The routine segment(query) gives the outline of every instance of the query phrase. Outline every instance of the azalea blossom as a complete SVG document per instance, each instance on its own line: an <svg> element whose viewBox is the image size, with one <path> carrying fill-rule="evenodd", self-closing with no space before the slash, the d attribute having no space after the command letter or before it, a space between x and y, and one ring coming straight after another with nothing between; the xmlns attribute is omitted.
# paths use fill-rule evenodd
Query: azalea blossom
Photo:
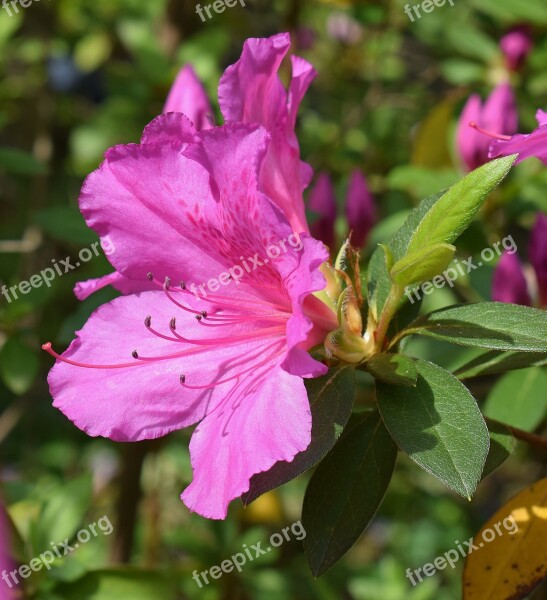
<svg viewBox="0 0 547 600"><path fill-rule="evenodd" d="M219 89L220 107L226 123L249 123L262 125L269 133L270 141L263 167L259 176L261 188L284 214L295 232L309 233L302 193L311 180L313 172L310 166L300 160L299 144L295 132L296 118L300 103L316 74L312 66L301 57L291 56L293 77L286 91L277 73L290 48L290 34L279 34L265 39L250 39L245 42L240 60L228 68L220 80ZM190 65L186 65L180 72L168 96L163 113L175 112L184 113L198 132L212 127L212 109L203 86ZM106 276L78 283L74 290L77 297L83 300L99 289L111 285L123 294L152 290L153 286L140 273L137 281L117 271Z"/></svg>
<svg viewBox="0 0 547 600"><path fill-rule="evenodd" d="M338 326L334 308L314 295L326 286L320 268L329 257L323 244L302 232L300 249L286 244L296 234L278 202L264 193L267 175L272 176L276 155L270 150L276 139L260 124L235 123L200 131L180 112L160 116L146 128L140 143L110 148L101 167L86 179L80 197L80 208L88 225L104 239L107 235L117 250L108 257L117 272L133 281L145 280L156 289L120 297L96 310L61 357L46 343L43 348L58 359L48 378L55 406L87 434L125 442L154 438L199 422L189 444L194 478L181 497L190 509L210 518L225 518L229 502L248 490L250 478L279 461L289 461L311 443L311 414L303 378L323 375L328 368L308 353ZM191 290L207 281L205 297L199 300ZM270 49L274 64L279 55L275 42ZM234 269L246 257L252 257L240 271ZM267 41L257 40L263 52Z"/></svg>
<svg viewBox="0 0 547 600"><path fill-rule="evenodd" d="M540 109L537 110L536 117L539 126L530 134L517 134L512 136L500 135L490 131L478 128L480 132L493 139L495 141L490 141L489 158L495 158L515 154L519 155L515 164L516 164L530 157L536 157L547 165L547 113Z"/></svg>
<svg viewBox="0 0 547 600"><path fill-rule="evenodd" d="M3 506L0 502L0 574L10 573L13 567L13 562L11 558L10 543L10 535L7 517ZM7 584L5 579L0 580L0 600L15 600L15 595L12 588Z"/></svg>
<svg viewBox="0 0 547 600"><path fill-rule="evenodd" d="M503 253L494 272L492 288L492 299L496 301L512 303L530 306L535 304L539 307L547 307L547 216L539 213L531 233L528 251L528 258L532 268L530 274L531 285L529 285L523 266L516 254Z"/></svg>
<svg viewBox="0 0 547 600"><path fill-rule="evenodd" d="M484 104L477 94L472 95L465 104L459 120L456 138L458 151L462 161L469 172L488 162L490 140L479 132L477 128L487 130L497 134L510 135L517 131L518 119L514 95L510 85L506 83L502 83L495 88ZM470 123L476 124L470 128Z"/></svg>

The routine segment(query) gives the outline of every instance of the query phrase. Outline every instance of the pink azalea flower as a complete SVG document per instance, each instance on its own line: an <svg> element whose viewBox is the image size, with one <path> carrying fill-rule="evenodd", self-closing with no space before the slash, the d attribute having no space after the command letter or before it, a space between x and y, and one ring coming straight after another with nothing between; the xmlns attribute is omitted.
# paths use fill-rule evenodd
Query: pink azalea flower
<svg viewBox="0 0 547 600"><path fill-rule="evenodd" d="M296 116L301 101L316 74L312 66L302 58L291 56L293 76L287 93L278 76L279 68L290 47L290 34L279 34L266 39L250 39L245 42L240 60L226 70L219 83L219 101L225 121L261 124L269 133L271 140L260 179L262 189L286 216L295 232L309 233L303 201L303 190L309 185L314 171L300 159L299 147L295 132ZM190 65L182 69L169 95L163 112L183 112L193 123L198 131L211 127L209 116L212 112L206 93ZM108 285L125 294L153 289L147 281L137 281L129 279L120 273L115 272L101 278L89 280L77 284L74 291L79 300L83 300L96 291Z"/></svg>
<svg viewBox="0 0 547 600"><path fill-rule="evenodd" d="M533 268L535 275L535 282L537 286L535 295L531 293L520 261L516 254L504 253L495 269L492 286L492 299L496 301L512 303L530 306L534 305L533 296L537 298L536 304L540 307L547 307L547 216L539 213L531 233L528 254L529 261Z"/></svg>
<svg viewBox="0 0 547 600"><path fill-rule="evenodd" d="M325 173L321 173L318 178L316 183L310 194L308 204L309 209L320 217L310 226L313 237L322 241L328 246L332 248L335 240L335 233L334 228L336 217L336 199L334 189L329 175Z"/></svg>
<svg viewBox="0 0 547 600"><path fill-rule="evenodd" d="M523 26L516 27L509 31L500 41L500 47L506 58L508 68L514 71L518 71L523 65L528 55L533 47L533 40L528 27Z"/></svg>
<svg viewBox="0 0 547 600"><path fill-rule="evenodd" d="M494 139L490 144L489 157L492 158L514 154L519 154L515 164L520 162L530 157L536 157L547 165L547 113L539 109L536 114L538 126L531 134L518 134L511 136L498 135L486 130L480 132L484 134Z"/></svg>
<svg viewBox="0 0 547 600"><path fill-rule="evenodd" d="M362 172L357 170L352 173L350 180L347 194L346 211L349 227L352 233L351 238L352 244L356 247L363 247L370 231L377 220L377 214L374 198L369 190L366 180Z"/></svg>
<svg viewBox="0 0 547 600"><path fill-rule="evenodd" d="M488 162L490 140L480 133L477 128L488 130L497 134L510 135L517 131L518 121L514 93L508 83L502 83L496 87L483 105L479 96L475 94L470 97L464 107L458 123L457 136L457 147L461 158L467 169L471 171ZM476 125L470 127L471 122Z"/></svg>
<svg viewBox="0 0 547 600"><path fill-rule="evenodd" d="M117 249L109 258L117 272L135 281L148 276L158 289L120 297L96 310L61 357L47 343L43 348L58 359L48 379L55 406L90 436L104 436L120 442L155 438L199 422L190 444L193 480L181 496L187 506L207 518L224 519L229 502L248 490L250 478L279 461L289 461L311 443L311 415L303 378L325 374L326 367L312 358L307 350L322 343L327 333L337 327L335 311L312 294L326 285L319 268L328 256L324 244L307 236L294 234L284 213L262 192L259 180L266 167L273 139L262 126L239 123L197 132L190 121L181 113L169 113L154 120L145 130L140 144L110 148L101 167L87 178L80 197L80 208L87 222L102 238L108 236Z"/></svg>

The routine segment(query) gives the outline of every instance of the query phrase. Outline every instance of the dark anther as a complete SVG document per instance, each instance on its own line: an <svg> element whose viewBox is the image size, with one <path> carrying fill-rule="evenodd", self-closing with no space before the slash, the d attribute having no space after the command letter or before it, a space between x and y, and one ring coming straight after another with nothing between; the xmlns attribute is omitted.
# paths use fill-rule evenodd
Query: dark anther
<svg viewBox="0 0 547 600"><path fill-rule="evenodd" d="M201 316L203 315L196 315L196 319L199 321L201 321L203 317Z"/></svg>
<svg viewBox="0 0 547 600"><path fill-rule="evenodd" d="M185 383L186 379L185 375L183 374L181 374L180 377L180 383L183 384Z"/></svg>
<svg viewBox="0 0 547 600"><path fill-rule="evenodd" d="M186 285L184 281L181 281L180 286L183 291L186 290Z"/></svg>
<svg viewBox="0 0 547 600"><path fill-rule="evenodd" d="M146 317L144 322L146 327L149 328L151 327L151 321L152 317L150 315Z"/></svg>
<svg viewBox="0 0 547 600"><path fill-rule="evenodd" d="M170 322L170 327L172 330L176 330L176 318L172 318Z"/></svg>
<svg viewBox="0 0 547 600"><path fill-rule="evenodd" d="M150 272L148 273L147 274L147 279L151 281L153 281L153 274L154 273Z"/></svg>
<svg viewBox="0 0 547 600"><path fill-rule="evenodd" d="M202 311L201 314L201 315L203 318L207 318L207 313L206 311Z"/></svg>
<svg viewBox="0 0 547 600"><path fill-rule="evenodd" d="M138 359L138 354L137 350L134 350L132 353L133 358Z"/></svg>
<svg viewBox="0 0 547 600"><path fill-rule="evenodd" d="M169 277L166 276L164 284L165 289L169 290L171 281Z"/></svg>

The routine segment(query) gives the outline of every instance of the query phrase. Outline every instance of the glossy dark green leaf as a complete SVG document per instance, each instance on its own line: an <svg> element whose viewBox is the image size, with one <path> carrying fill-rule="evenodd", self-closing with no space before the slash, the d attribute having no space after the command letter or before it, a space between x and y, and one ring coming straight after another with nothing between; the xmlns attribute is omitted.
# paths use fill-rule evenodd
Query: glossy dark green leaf
<svg viewBox="0 0 547 600"><path fill-rule="evenodd" d="M375 515L384 497L394 469L397 453L397 449L385 428L377 411L353 415L346 429L337 444L318 467L311 479L305 495L302 514L302 523L307 533L303 543L307 561L314 576L318 576L331 567L360 537Z"/></svg>
<svg viewBox="0 0 547 600"><path fill-rule="evenodd" d="M510 430L502 424L497 422L486 419L487 426L490 434L490 445L488 455L484 467L482 475L483 479L499 467L514 451L516 445L516 441Z"/></svg>
<svg viewBox="0 0 547 600"><path fill-rule="evenodd" d="M456 305L434 311L417 319L405 331L405 335L414 334L423 335L467 346L497 350L536 352L547 352L547 312L535 308L496 302L484 302L484 303Z"/></svg>
<svg viewBox="0 0 547 600"><path fill-rule="evenodd" d="M416 359L416 367L419 374L416 387L403 387L377 382L377 401L386 426L399 447L423 468L458 493L467 498L472 496L481 477L489 446L489 434L483 418L474 399L466 388L454 376L435 364Z"/></svg>
<svg viewBox="0 0 547 600"><path fill-rule="evenodd" d="M533 366L541 366L547 364L547 352L540 353L530 352L514 352L494 351L494 350L485 353L471 360L459 368L453 373L460 379L464 379L481 376L502 373L508 371L525 368Z"/></svg>
<svg viewBox="0 0 547 600"><path fill-rule="evenodd" d="M306 450L296 455L290 463L282 461L275 464L269 471L258 474L252 477L249 491L242 495L242 500L245 506L264 493L281 485L294 478L316 464L331 450L346 424L351 414L355 395L355 373L353 367L344 367L332 371L323 377L311 379L305 381L312 414L312 441Z"/></svg>
<svg viewBox="0 0 547 600"><path fill-rule="evenodd" d="M375 355L368 360L365 365L366 370L372 374L377 379L384 382L399 385L415 386L417 381L418 373L416 369L414 360L402 354L390 354L382 353Z"/></svg>
<svg viewBox="0 0 547 600"><path fill-rule="evenodd" d="M547 411L547 370L543 367L532 367L532 368L515 371L503 375L496 383L487 398L483 411L486 416L514 427L528 431L533 431L545 418Z"/></svg>

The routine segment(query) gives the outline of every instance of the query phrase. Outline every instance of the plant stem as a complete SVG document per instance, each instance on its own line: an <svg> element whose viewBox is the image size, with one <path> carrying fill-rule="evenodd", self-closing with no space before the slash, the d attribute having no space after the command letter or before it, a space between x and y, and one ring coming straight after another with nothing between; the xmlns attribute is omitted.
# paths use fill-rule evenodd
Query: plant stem
<svg viewBox="0 0 547 600"><path fill-rule="evenodd" d="M490 421L495 422L505 427L512 433L514 437L522 441L524 441L535 447L539 448L543 450L547 450L547 439L539 435L525 431L523 430L495 420Z"/></svg>
<svg viewBox="0 0 547 600"><path fill-rule="evenodd" d="M379 351L382 351L388 328L391 321L397 310L401 297L401 291L397 286L393 285L391 289L383 309L375 334L375 338L376 346Z"/></svg>

